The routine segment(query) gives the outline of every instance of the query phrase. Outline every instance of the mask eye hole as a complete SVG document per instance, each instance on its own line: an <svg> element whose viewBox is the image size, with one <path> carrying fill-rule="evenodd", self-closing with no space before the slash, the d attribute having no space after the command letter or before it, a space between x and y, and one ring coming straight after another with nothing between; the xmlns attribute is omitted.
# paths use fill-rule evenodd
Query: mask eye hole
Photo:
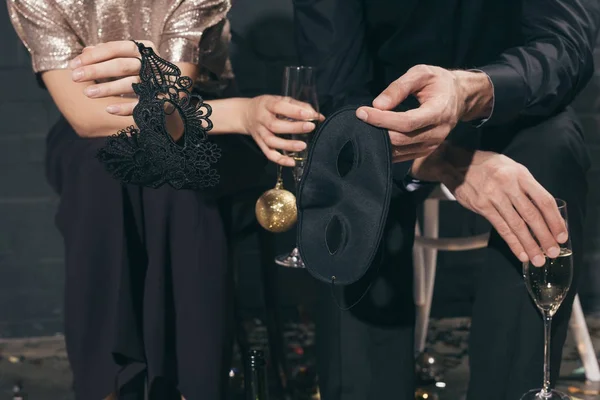
<svg viewBox="0 0 600 400"><path fill-rule="evenodd" d="M352 170L354 163L356 154L353 141L349 139L344 145L340 151L338 155L337 162L337 170L340 177L344 177Z"/></svg>
<svg viewBox="0 0 600 400"><path fill-rule="evenodd" d="M332 256L338 251L342 243L343 235L342 223L338 217L334 215L328 224L326 230L326 244L329 252Z"/></svg>

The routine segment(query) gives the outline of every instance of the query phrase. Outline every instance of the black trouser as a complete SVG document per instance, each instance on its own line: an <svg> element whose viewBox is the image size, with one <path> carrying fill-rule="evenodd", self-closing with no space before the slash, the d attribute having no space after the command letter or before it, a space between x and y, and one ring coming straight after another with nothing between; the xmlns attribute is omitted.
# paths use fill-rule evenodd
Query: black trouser
<svg viewBox="0 0 600 400"><path fill-rule="evenodd" d="M318 370L322 400L347 400L414 399L414 318L412 252L410 244L396 252L389 245L411 239L414 228L414 200L409 196L395 198L391 211L385 263L379 271L344 290L345 301L349 306L362 294L375 274L377 278L365 298L351 311L340 311L331 299L329 287L321 286L322 298L318 307L317 326ZM497 233L492 232L486 263L481 268L474 307L469 351L471 375L467 400L516 400L527 390L541 386L543 359L543 321L524 286L520 264ZM527 167L538 181L556 197L564 199L568 203L569 225L575 259L575 274L571 293L553 320L552 359L553 382L557 378L573 300L582 270L582 240L587 186L585 178L589 160L581 131L571 111L566 111L536 126L518 130L489 129L482 134L482 148L502 153Z"/></svg>

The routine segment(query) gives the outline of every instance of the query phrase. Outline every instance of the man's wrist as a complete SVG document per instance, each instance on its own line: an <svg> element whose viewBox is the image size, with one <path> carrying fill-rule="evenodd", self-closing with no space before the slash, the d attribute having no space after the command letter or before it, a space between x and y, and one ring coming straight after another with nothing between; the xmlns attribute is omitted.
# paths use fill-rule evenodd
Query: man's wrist
<svg viewBox="0 0 600 400"><path fill-rule="evenodd" d="M456 146L446 141L439 146L433 153L426 157L415 159L409 172L414 178L424 181L441 183L451 189L455 188L461 184L464 179L465 174L473 158L473 152Z"/></svg>
<svg viewBox="0 0 600 400"><path fill-rule="evenodd" d="M464 111L461 117L461 121L466 122L488 119L492 113L494 102L494 88L488 76L484 72L478 71L470 71L458 70L452 72L457 79L457 83L463 95L464 103Z"/></svg>
<svg viewBox="0 0 600 400"><path fill-rule="evenodd" d="M439 182L447 163L443 156L445 144L443 143L435 152L427 156L415 159L412 164L408 172L409 177L424 184L433 183L437 183Z"/></svg>

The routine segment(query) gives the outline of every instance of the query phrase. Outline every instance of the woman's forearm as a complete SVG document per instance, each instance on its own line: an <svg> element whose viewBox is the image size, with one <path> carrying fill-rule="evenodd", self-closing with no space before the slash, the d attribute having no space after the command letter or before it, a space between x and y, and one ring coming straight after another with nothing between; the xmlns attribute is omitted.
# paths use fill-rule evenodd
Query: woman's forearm
<svg viewBox="0 0 600 400"><path fill-rule="evenodd" d="M247 117L247 113L248 105L251 99L243 98L230 98L226 99L216 100L207 102L212 108L211 120L213 124L213 129L208 133L213 134L248 134L245 124L245 120Z"/></svg>
<svg viewBox="0 0 600 400"><path fill-rule="evenodd" d="M117 105L123 105L129 112L136 99L127 97L97 95L91 99L85 93L86 88L94 85L97 91L102 86L91 80L73 82L73 71L65 69L47 71L42 74L42 78L56 105L80 137L103 137L112 135L123 129L136 124L132 116L114 115L107 111L107 107ZM167 117L167 129L176 140L183 130L182 122L177 112ZM189 63L177 63L183 75L195 79L197 72L197 66Z"/></svg>
<svg viewBox="0 0 600 400"><path fill-rule="evenodd" d="M135 124L132 116L119 116L110 114L105 110L108 106L116 104L131 103L132 99L123 98L114 96L97 99L91 99L82 94L85 87L91 85L82 83L78 84L72 82L70 70L54 70L43 73L42 78L60 112L64 115L80 137L99 137L113 135L119 130Z"/></svg>

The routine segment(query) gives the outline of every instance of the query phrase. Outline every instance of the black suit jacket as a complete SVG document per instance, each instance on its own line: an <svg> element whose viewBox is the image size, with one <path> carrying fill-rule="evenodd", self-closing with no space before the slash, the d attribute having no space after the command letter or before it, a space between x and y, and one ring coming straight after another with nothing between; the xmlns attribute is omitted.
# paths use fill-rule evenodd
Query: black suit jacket
<svg viewBox="0 0 600 400"><path fill-rule="evenodd" d="M490 76L494 86L495 102L492 116L485 126L510 124L520 120L544 119L564 109L587 83L593 72L593 51L600 22L600 1L596 0L294 0L297 47L302 63L318 67L320 71L318 86L325 112L351 102L365 103L415 64L430 64L450 68L483 70Z"/></svg>

